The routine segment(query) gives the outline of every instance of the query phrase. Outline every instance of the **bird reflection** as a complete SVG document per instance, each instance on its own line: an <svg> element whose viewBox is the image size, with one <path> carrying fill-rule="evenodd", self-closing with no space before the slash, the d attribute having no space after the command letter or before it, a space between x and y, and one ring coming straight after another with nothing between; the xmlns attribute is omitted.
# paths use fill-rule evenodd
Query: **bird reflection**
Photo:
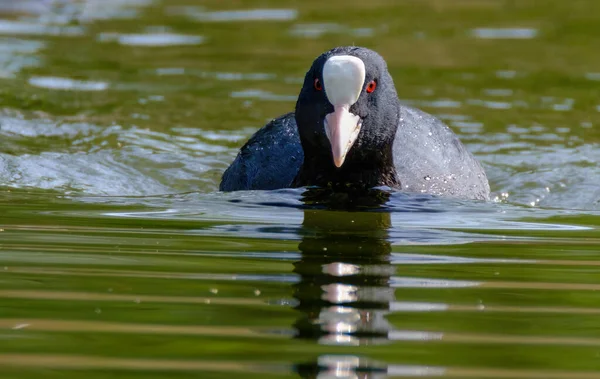
<svg viewBox="0 0 600 379"><path fill-rule="evenodd" d="M338 197L331 203L331 197L323 199L322 193L311 193L304 196L305 202L312 205L304 210L303 233L299 249L302 253L302 259L294 263L294 272L300 276L300 280L294 287L294 296L298 301L297 309L301 314L294 325L297 339L313 339L321 344L336 345L360 345L386 343L392 327L385 317L394 299L394 290L390 287L389 282L394 270L389 260L391 249L388 232L391 226L391 215L377 206L383 204L389 195L384 190L371 193L359 200ZM311 378L332 377L373 378L372 374L382 375L381 369L361 371L358 357L350 356L341 360L322 356L318 361L296 366L301 377ZM352 210L343 209L344 201Z"/></svg>

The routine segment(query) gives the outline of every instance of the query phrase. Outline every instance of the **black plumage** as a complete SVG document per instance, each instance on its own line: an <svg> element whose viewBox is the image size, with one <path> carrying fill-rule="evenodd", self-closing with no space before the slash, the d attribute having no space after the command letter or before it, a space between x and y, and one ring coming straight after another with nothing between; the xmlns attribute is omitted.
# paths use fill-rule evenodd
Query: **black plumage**
<svg viewBox="0 0 600 379"><path fill-rule="evenodd" d="M306 74L304 83L297 100L295 112L286 114L272 121L254 134L242 148L230 167L224 172L220 186L220 191L259 190L309 186L329 187L340 191L350 187L370 188L380 186L386 186L404 191L456 197L488 200L490 190L484 169L452 131L438 119L420 110L401 104L384 59L374 51L359 47L337 47L319 56ZM357 100L348 110L361 118L362 126L341 167L334 166L330 142L324 130L324 117L334 111L328 99L326 86L323 91L315 90L315 80L323 80L323 66L329 58L337 55L348 55L360 58L365 66L365 86L372 82L376 82L377 88L371 93L363 89Z"/></svg>

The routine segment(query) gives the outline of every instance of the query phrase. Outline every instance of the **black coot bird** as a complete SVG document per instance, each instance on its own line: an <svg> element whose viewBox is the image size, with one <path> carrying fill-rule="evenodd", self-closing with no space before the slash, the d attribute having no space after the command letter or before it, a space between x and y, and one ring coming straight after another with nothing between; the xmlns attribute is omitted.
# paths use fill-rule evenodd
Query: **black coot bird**
<svg viewBox="0 0 600 379"><path fill-rule="evenodd" d="M220 186L220 191L263 190L309 186L339 189L359 187L366 188L385 186L409 192L473 199L489 200L490 188L484 169L448 127L435 117L417 109L401 104L384 59L374 51L360 47L337 47L320 55L307 73L297 101L295 111L273 120L255 133L242 148L229 168L224 172Z"/></svg>

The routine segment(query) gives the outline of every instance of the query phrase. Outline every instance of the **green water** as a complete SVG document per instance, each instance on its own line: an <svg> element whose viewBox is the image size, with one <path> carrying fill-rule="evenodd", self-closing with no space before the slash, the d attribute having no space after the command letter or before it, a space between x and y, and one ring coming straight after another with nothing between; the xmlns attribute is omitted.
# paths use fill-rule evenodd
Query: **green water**
<svg viewBox="0 0 600 379"><path fill-rule="evenodd" d="M316 378L444 377L461 378L600 378L600 90L600 2L589 0L539 2L527 0L286 1L94 0L82 1L0 0L0 368L3 378L261 378L265 377ZM386 58L402 100L440 117L454 129L487 170L495 201L482 203L393 194L383 208L350 212L332 211L307 203L302 190L218 194L219 177L245 140L268 120L293 109L303 76L315 56L334 45L358 44L377 50Z"/></svg>

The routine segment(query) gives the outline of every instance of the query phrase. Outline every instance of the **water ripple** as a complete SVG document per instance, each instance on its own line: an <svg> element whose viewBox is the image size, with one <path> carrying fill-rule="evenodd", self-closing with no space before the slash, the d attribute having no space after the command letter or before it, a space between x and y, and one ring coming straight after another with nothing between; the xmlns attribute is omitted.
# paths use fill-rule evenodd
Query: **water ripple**
<svg viewBox="0 0 600 379"><path fill-rule="evenodd" d="M180 14L200 22L229 22L252 21L287 21L296 19L298 16L298 11L294 9L275 9L275 8L235 10L211 11L206 11L200 7L171 7L167 10L172 14Z"/></svg>
<svg viewBox="0 0 600 379"><path fill-rule="evenodd" d="M532 39L538 36L538 30L533 28L476 28L471 31L471 33L474 37L482 39Z"/></svg>
<svg viewBox="0 0 600 379"><path fill-rule="evenodd" d="M156 32L155 33L135 34L102 33L98 36L98 40L104 42L116 41L122 45L156 47L186 45L198 45L203 43L205 39L203 36L187 35L163 32L162 33Z"/></svg>
<svg viewBox="0 0 600 379"><path fill-rule="evenodd" d="M107 82L74 80L69 78L51 77L31 77L28 81L30 85L37 87L60 90L92 91L105 91L109 86Z"/></svg>

